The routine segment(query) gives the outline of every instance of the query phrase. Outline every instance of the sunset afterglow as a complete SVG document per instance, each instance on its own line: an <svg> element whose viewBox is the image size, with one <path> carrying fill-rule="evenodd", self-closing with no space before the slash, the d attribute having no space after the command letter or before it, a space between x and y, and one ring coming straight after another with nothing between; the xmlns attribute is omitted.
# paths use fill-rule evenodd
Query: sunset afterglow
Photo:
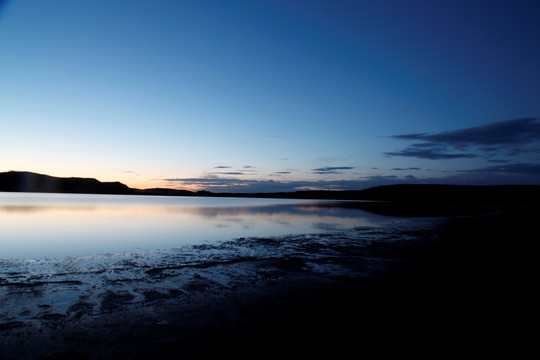
<svg viewBox="0 0 540 360"><path fill-rule="evenodd" d="M105 181L119 181L133 188L166 188L236 192L287 191L302 189L358 189L389 183L540 184L540 84L539 7L536 2L372 1L115 1L3 1L0 10L0 171L28 171L60 177L90 177Z"/></svg>

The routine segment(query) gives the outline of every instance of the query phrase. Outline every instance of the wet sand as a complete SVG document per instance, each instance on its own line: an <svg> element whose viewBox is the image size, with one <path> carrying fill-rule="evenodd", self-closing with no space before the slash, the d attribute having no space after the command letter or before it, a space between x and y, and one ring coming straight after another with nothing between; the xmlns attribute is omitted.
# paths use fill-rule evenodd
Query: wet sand
<svg viewBox="0 0 540 360"><path fill-rule="evenodd" d="M0 279L0 359L138 359L183 358L189 356L234 356L238 357L331 355L335 358L366 355L482 356L492 351L510 351L515 357L529 340L525 332L516 338L527 316L533 288L531 243L537 233L534 222L539 212L526 209L479 216L411 219L383 228L361 228L338 234L321 234L262 239L235 239L225 243L155 252L107 255L99 257L26 261L2 261Z"/></svg>

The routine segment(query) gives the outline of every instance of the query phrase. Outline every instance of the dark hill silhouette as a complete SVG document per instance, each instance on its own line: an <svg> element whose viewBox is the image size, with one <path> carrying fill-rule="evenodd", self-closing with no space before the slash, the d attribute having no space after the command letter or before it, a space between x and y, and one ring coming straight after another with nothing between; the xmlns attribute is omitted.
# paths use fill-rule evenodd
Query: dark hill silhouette
<svg viewBox="0 0 540 360"><path fill-rule="evenodd" d="M396 216L445 216L482 214L517 207L524 209L537 209L540 202L540 185L507 185L485 186L423 184L399 184L397 185L385 185L362 190L340 191L302 191L286 193L230 194L217 194L217 196L234 196L272 198L312 199L337 200L364 200L365 202L343 203L339 206L355 207L378 214Z"/></svg>
<svg viewBox="0 0 540 360"><path fill-rule="evenodd" d="M421 184L402 184L400 185L390 185L375 187L352 193L350 198L365 200L375 200L377 201L357 204L363 209L380 214L402 216L443 216L483 214L495 211L500 211L512 209L519 209L527 211L537 211L540 200L540 185L496 185L486 186Z"/></svg>
<svg viewBox="0 0 540 360"><path fill-rule="evenodd" d="M132 189L135 195L150 195L171 196L197 196L195 195L197 194L187 190L182 190L162 188L151 188L147 189Z"/></svg>
<svg viewBox="0 0 540 360"><path fill-rule="evenodd" d="M450 202L463 201L489 203L531 203L540 200L540 185L503 185L481 186L459 185L419 184L399 184L397 185L387 185L374 187L362 190L341 191L337 190L323 190L271 193L224 193L212 194L212 196L245 197L278 198L311 199L344 200L362 200L404 202Z"/></svg>
<svg viewBox="0 0 540 360"><path fill-rule="evenodd" d="M133 191L127 186L119 182L101 182L92 178L81 178L73 177L67 178L57 177L29 172L20 172L13 171L9 172L0 173L0 191L17 192L43 192L66 193L80 193L103 194L133 194Z"/></svg>
<svg viewBox="0 0 540 360"><path fill-rule="evenodd" d="M10 172L0 173L0 191L21 192L41 192L142 195L181 196L247 197L252 198L322 199L327 200L369 200L365 202L343 203L339 205L361 208L368 211L387 215L404 216L445 216L483 213L510 207L538 208L540 201L540 186L536 185L465 186L465 185L408 184L379 186L362 190L342 191L306 191L271 193L213 193L206 191L193 191L162 188L140 189L133 189L119 182L101 182L92 178L63 178L28 172Z"/></svg>

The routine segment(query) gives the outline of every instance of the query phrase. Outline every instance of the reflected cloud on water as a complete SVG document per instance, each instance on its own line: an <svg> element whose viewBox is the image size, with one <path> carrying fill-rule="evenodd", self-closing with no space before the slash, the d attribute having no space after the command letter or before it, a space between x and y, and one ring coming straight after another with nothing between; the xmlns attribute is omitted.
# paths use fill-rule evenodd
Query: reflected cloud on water
<svg viewBox="0 0 540 360"><path fill-rule="evenodd" d="M360 226L379 226L393 219L331 202L302 200L256 199L244 199L124 196L79 195L53 194L12 194L0 193L0 258L20 257L24 258L51 256L81 256L99 253L162 249L185 245L225 240L241 237L257 237L341 231Z"/></svg>

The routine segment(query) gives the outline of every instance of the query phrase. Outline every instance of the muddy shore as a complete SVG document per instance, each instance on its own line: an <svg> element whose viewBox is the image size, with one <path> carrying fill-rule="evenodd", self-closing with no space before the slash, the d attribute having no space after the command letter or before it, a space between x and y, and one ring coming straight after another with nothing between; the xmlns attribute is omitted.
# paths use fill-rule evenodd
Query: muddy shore
<svg viewBox="0 0 540 360"><path fill-rule="evenodd" d="M517 322L526 319L531 286L531 246L537 233L534 222L539 212L527 210L500 212L496 214L450 218L427 218L383 228L358 228L342 234L322 234L263 239L236 239L216 245L177 250L164 253L110 255L98 258L50 260L39 262L2 262L0 277L0 359L148 359L230 355L238 357L317 355L377 354L381 356L393 354L429 355L481 355L493 350L518 352L515 342L527 343L527 334L514 339L521 326Z"/></svg>

